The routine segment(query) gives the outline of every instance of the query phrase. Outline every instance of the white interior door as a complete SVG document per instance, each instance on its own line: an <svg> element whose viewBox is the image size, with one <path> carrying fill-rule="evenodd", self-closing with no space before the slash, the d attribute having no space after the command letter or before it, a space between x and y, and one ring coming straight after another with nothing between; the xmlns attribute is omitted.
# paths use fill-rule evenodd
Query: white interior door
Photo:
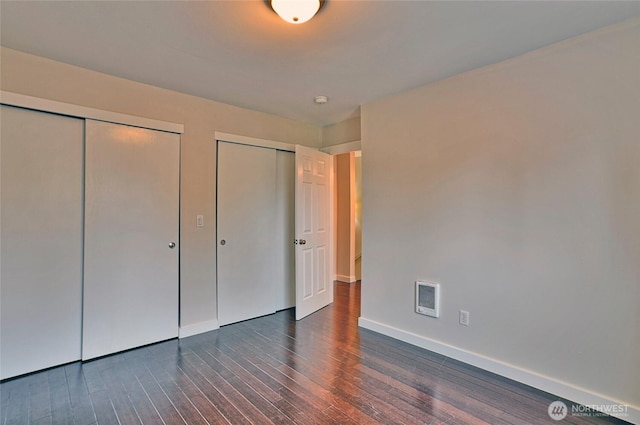
<svg viewBox="0 0 640 425"><path fill-rule="evenodd" d="M102 122L86 120L85 238L84 289L82 355L85 360L178 336L178 282L179 176L180 136L175 134Z"/></svg>
<svg viewBox="0 0 640 425"><path fill-rule="evenodd" d="M331 273L333 269L333 258L331 246L332 233L330 224L332 220L331 186L332 180L332 163L331 156L311 148L296 145L296 206L295 210L296 220L296 320L303 318L327 305L333 301L333 291Z"/></svg>
<svg viewBox="0 0 640 425"><path fill-rule="evenodd" d="M81 351L83 166L83 120L2 105L0 112L2 122L0 140L1 161L0 300L0 380L80 359Z"/></svg>
<svg viewBox="0 0 640 425"><path fill-rule="evenodd" d="M222 142L218 142L218 174L217 213L218 244L217 248L218 318L220 326L276 312L275 275L276 256L274 247L276 220L276 151L272 149Z"/></svg>

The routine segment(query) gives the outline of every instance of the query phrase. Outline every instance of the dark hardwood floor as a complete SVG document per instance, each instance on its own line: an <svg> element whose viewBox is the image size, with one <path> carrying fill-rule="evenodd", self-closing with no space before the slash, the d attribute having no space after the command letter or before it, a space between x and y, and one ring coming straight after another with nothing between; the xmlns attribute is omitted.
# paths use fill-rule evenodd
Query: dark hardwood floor
<svg viewBox="0 0 640 425"><path fill-rule="evenodd" d="M181 340L173 340L125 352L82 364L77 362L1 383L1 424L234 424L332 424L349 425L374 424L581 424L626 423L610 417L568 417L556 423L547 414L548 405L558 398L442 356L357 327L360 310L360 285L336 283L334 304L296 323L291 310L223 327L219 330Z"/></svg>

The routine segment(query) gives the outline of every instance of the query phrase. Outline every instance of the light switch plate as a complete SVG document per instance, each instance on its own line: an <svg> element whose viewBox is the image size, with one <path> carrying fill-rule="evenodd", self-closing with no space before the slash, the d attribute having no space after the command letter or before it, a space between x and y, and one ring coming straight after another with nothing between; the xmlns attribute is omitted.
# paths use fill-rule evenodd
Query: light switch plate
<svg viewBox="0 0 640 425"><path fill-rule="evenodd" d="M204 227L204 219L203 215L197 215L196 218L196 227Z"/></svg>

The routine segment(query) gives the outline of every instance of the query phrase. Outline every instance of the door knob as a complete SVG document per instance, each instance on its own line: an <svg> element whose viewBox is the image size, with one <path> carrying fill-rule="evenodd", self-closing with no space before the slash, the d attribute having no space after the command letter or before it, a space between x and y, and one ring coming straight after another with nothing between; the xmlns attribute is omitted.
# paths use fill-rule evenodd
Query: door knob
<svg viewBox="0 0 640 425"><path fill-rule="evenodd" d="M299 242L300 245L304 245L306 244L306 240L302 239L300 239Z"/></svg>
<svg viewBox="0 0 640 425"><path fill-rule="evenodd" d="M226 243L226 239L225 241L224 239L220 241L221 246L222 245L225 245Z"/></svg>
<svg viewBox="0 0 640 425"><path fill-rule="evenodd" d="M168 244L169 248L173 249L176 245L174 242L171 242Z"/></svg>

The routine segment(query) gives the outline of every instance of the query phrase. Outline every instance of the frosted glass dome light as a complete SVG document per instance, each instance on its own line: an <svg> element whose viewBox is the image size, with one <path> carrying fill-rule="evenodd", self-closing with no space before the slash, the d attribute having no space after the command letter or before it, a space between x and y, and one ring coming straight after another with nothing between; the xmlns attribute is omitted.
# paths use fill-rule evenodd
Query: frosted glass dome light
<svg viewBox="0 0 640 425"><path fill-rule="evenodd" d="M271 0L271 6L273 9L281 18L290 23L299 24L309 21L317 12L321 5L321 0Z"/></svg>

